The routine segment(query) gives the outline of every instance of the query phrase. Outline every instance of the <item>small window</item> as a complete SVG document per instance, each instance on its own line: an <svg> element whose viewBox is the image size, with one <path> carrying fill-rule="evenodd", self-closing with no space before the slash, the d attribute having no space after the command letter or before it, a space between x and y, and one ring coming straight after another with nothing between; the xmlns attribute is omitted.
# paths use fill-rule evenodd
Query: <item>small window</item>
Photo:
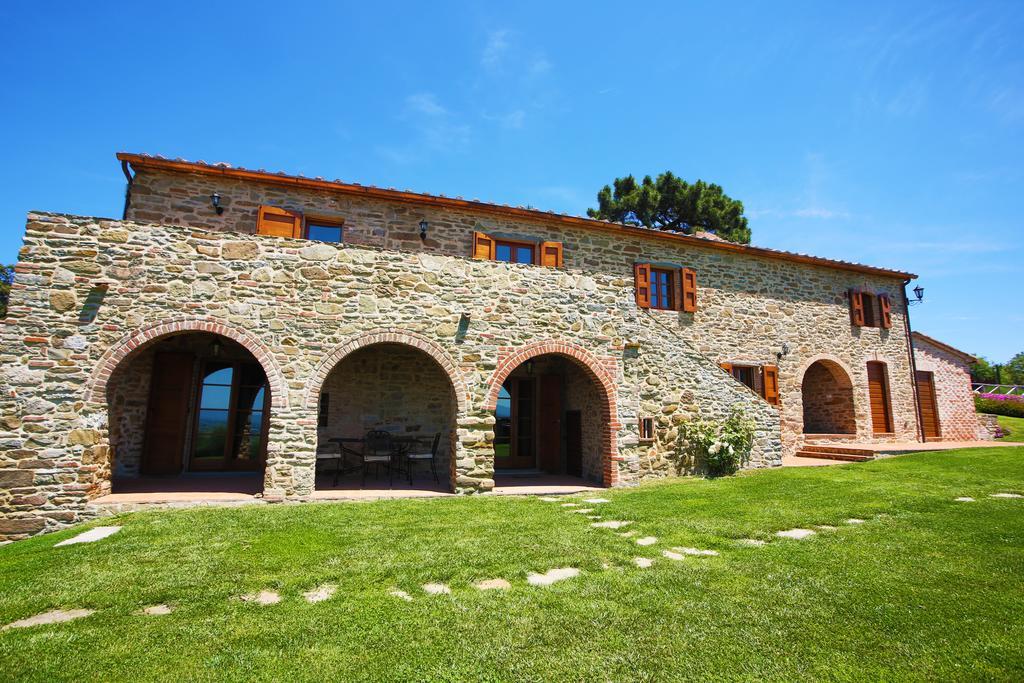
<svg viewBox="0 0 1024 683"><path fill-rule="evenodd" d="M329 404L329 393L322 393L319 400L318 419L317 425L322 428L328 426Z"/></svg>
<svg viewBox="0 0 1024 683"><path fill-rule="evenodd" d="M534 263L534 246L529 244L510 242L496 241L495 260L510 263L519 263L530 264Z"/></svg>
<svg viewBox="0 0 1024 683"><path fill-rule="evenodd" d="M306 239L324 242L338 243L342 242L343 230L343 224L339 222L335 222L311 218L307 218L306 223Z"/></svg>
<svg viewBox="0 0 1024 683"><path fill-rule="evenodd" d="M874 302L875 297L873 295L863 294L862 299L864 323L864 327L876 327L877 325L875 313Z"/></svg>
<svg viewBox="0 0 1024 683"><path fill-rule="evenodd" d="M674 309L673 295L674 293L674 273L670 270L651 268L650 308L670 310Z"/></svg>
<svg viewBox="0 0 1024 683"><path fill-rule="evenodd" d="M734 378L744 384L749 388L753 390L755 389L755 368L751 366L743 366L733 365L731 372Z"/></svg>
<svg viewBox="0 0 1024 683"><path fill-rule="evenodd" d="M649 417L645 417L639 419L639 424L640 440L654 440L654 429L653 418Z"/></svg>

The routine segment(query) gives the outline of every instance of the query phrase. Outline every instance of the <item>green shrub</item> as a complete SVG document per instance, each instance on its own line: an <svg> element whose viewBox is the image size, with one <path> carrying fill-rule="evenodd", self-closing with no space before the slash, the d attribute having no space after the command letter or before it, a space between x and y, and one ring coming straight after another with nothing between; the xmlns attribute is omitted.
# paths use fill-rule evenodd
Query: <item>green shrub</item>
<svg viewBox="0 0 1024 683"><path fill-rule="evenodd" d="M1018 401L989 399L976 396L974 400L977 412L992 414L1024 418L1024 402Z"/></svg>
<svg viewBox="0 0 1024 683"><path fill-rule="evenodd" d="M746 415L742 408L736 407L725 421L709 420L694 420L683 423L680 429L679 442L679 458L677 465L680 469L688 462L704 468L707 474L712 477L732 474L748 461L753 444L755 425Z"/></svg>

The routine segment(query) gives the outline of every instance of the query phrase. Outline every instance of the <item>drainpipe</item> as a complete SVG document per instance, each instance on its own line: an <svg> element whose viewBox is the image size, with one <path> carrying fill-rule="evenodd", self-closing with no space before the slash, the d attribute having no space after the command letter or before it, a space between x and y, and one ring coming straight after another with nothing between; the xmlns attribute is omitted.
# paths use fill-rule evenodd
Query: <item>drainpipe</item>
<svg viewBox="0 0 1024 683"><path fill-rule="evenodd" d="M129 164L128 161L122 161L121 166L124 174L127 180L122 219L123 220L127 220L127 213L130 203L131 191L134 179L129 168Z"/></svg>
<svg viewBox="0 0 1024 683"><path fill-rule="evenodd" d="M916 356L912 337L912 333L909 316L909 300L906 291L906 287L910 282L909 278L903 282L902 292L904 307L904 320L908 346L908 352L912 375L911 377L916 413L918 421L918 434L921 443L925 443L926 439L923 422L923 418L921 410L921 404L916 377Z"/></svg>

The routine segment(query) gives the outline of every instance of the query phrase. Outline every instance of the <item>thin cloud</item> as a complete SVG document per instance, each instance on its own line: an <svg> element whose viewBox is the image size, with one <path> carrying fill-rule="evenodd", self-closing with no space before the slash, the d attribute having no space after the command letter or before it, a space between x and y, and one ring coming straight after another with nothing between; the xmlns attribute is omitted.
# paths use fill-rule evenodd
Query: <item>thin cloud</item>
<svg viewBox="0 0 1024 683"><path fill-rule="evenodd" d="M822 207L806 207L792 211L791 215L802 218L811 218L827 220L838 219L847 219L851 217L848 212L829 209Z"/></svg>
<svg viewBox="0 0 1024 683"><path fill-rule="evenodd" d="M486 68L492 69L498 66L504 58L510 46L508 39L510 32L506 29L501 29L490 33L481 56L481 65Z"/></svg>
<svg viewBox="0 0 1024 683"><path fill-rule="evenodd" d="M437 102L436 97L431 93L417 93L406 98L406 104L409 109L415 112L429 116L442 116L447 114L447 110Z"/></svg>

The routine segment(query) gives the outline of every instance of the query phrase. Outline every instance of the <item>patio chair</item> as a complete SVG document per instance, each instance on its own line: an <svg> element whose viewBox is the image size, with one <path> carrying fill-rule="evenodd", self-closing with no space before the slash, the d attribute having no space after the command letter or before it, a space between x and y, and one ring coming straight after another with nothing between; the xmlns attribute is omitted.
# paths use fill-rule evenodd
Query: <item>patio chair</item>
<svg viewBox="0 0 1024 683"><path fill-rule="evenodd" d="M380 430L372 430L366 433L364 441L362 480L361 487L365 487L366 475L371 464L375 466L375 476L379 473L379 469L382 464L387 464L389 479L389 488L393 483L393 475L396 453L395 447L392 441L392 435L388 432Z"/></svg>
<svg viewBox="0 0 1024 683"><path fill-rule="evenodd" d="M413 481L413 468L416 463L421 462L429 462L430 468L435 480L439 485L439 479L436 470L436 464L437 454L441 437L441 433L439 432L434 435L432 446L429 452L418 452L414 450L408 453L406 456L410 486Z"/></svg>

